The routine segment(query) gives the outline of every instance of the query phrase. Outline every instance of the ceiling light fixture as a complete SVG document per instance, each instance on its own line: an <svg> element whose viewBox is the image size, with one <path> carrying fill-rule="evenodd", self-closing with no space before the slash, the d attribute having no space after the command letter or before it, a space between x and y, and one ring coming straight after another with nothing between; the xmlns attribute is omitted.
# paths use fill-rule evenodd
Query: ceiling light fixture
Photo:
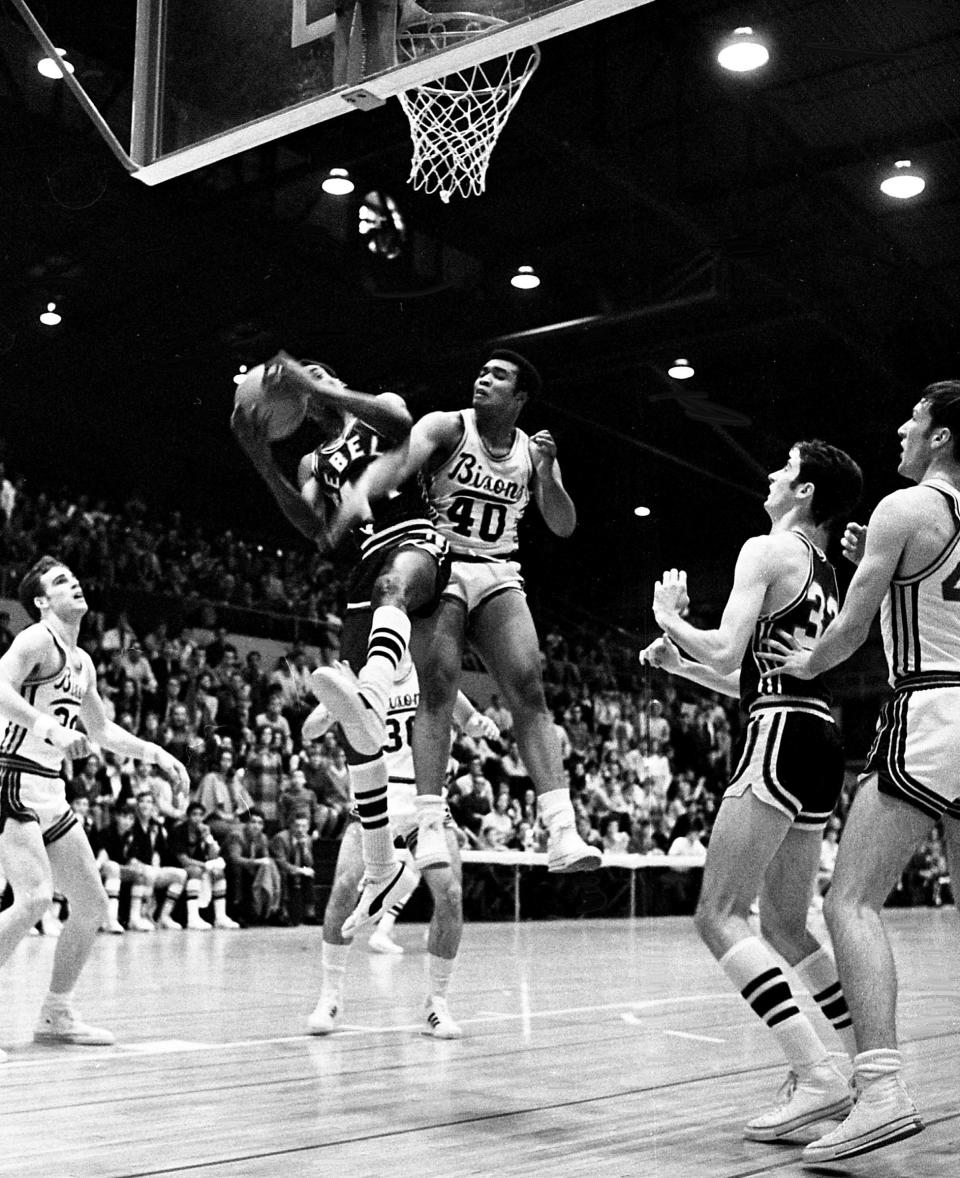
<svg viewBox="0 0 960 1178"><path fill-rule="evenodd" d="M887 196L897 199L909 199L921 193L925 187L925 179L914 170L910 160L898 160L894 165L894 169L880 184L881 191Z"/></svg>
<svg viewBox="0 0 960 1178"><path fill-rule="evenodd" d="M354 184L346 169L335 167L330 169L327 175L322 182L321 186L324 192L336 196L343 196L348 195L354 191Z"/></svg>
<svg viewBox="0 0 960 1178"><path fill-rule="evenodd" d="M769 50L765 42L755 34L753 29L748 26L737 27L723 43L717 54L717 61L726 70L738 73L750 72L764 66L769 60Z"/></svg>
<svg viewBox="0 0 960 1178"><path fill-rule="evenodd" d="M39 315L40 322L46 326L54 326L59 324L62 318L56 310L56 302L49 302L46 307L46 310Z"/></svg>
<svg viewBox="0 0 960 1178"><path fill-rule="evenodd" d="M45 77L51 79L58 79L63 77L64 69L71 74L75 72L74 66L66 60L56 61L48 57L43 57L37 64L38 71ZM58 47L56 51L60 58L64 58L67 50Z"/></svg>
<svg viewBox="0 0 960 1178"><path fill-rule="evenodd" d="M668 375L674 379L679 380L686 380L694 376L695 370L686 358L677 358L667 370Z"/></svg>
<svg viewBox="0 0 960 1178"><path fill-rule="evenodd" d="M651 514L651 508L644 506L637 506L634 510L634 515L641 518L649 517Z"/></svg>
<svg viewBox="0 0 960 1178"><path fill-rule="evenodd" d="M510 280L512 286L518 289L528 290L537 288L540 284L540 279L534 271L533 267L528 265L520 265L516 273Z"/></svg>
<svg viewBox="0 0 960 1178"><path fill-rule="evenodd" d="M248 369L247 365L241 364L236 375L233 378L233 382L237 385L242 384Z"/></svg>

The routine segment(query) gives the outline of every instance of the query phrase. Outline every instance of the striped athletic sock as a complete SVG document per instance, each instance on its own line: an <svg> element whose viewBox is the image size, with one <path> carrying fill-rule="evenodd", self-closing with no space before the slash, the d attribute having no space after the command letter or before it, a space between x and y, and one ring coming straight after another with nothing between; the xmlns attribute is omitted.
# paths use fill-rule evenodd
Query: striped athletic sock
<svg viewBox="0 0 960 1178"><path fill-rule="evenodd" d="M836 1031L847 1054L853 1059L857 1051L852 1021L839 979L834 956L828 946L822 944L818 949L793 967L796 974L813 996L824 1015Z"/></svg>
<svg viewBox="0 0 960 1178"><path fill-rule="evenodd" d="M388 773L386 761L382 753L371 759L350 765L351 783L361 824L361 847L366 875L373 879L382 879L397 868L397 859L387 813Z"/></svg>
<svg viewBox="0 0 960 1178"><path fill-rule="evenodd" d="M380 606L373 611L367 649L367 661L358 676L361 686L374 695L376 703L385 711L390 690L396 678L398 669L408 648L411 626L408 616L401 610L393 606Z"/></svg>
<svg viewBox="0 0 960 1178"><path fill-rule="evenodd" d="M750 936L735 944L719 961L720 966L755 1012L773 1032L792 1067L796 1069L805 1069L824 1060L828 1053L807 1017L800 1012L787 979L771 953L758 938Z"/></svg>

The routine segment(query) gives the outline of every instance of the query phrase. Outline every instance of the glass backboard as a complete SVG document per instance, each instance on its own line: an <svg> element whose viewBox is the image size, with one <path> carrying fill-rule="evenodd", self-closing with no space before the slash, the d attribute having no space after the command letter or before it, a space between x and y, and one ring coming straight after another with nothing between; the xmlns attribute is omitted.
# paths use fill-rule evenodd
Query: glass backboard
<svg viewBox="0 0 960 1178"><path fill-rule="evenodd" d="M445 74L650 2L644 0L391 0L146 0L139 0L134 116L131 152L138 178L151 185L327 119L380 105L395 94ZM398 30L413 21L422 21L427 14L475 12L494 19L472 38L408 61L396 52Z"/></svg>

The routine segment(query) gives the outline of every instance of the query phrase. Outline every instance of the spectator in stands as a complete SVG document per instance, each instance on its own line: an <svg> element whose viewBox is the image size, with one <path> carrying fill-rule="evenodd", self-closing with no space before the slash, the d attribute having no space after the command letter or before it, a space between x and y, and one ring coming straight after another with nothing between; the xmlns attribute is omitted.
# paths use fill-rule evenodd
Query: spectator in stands
<svg viewBox="0 0 960 1178"><path fill-rule="evenodd" d="M620 829L620 817L614 813L609 813L601 822L601 841L604 852L621 854L627 851L630 839L629 833Z"/></svg>
<svg viewBox="0 0 960 1178"><path fill-rule="evenodd" d="M290 827L278 832L271 841L271 852L278 866L283 882L283 912L286 923L296 926L305 920L309 923L316 923L314 888L315 869L307 816L301 815L294 818Z"/></svg>
<svg viewBox="0 0 960 1178"><path fill-rule="evenodd" d="M151 889L142 863L138 860L134 851L134 814L130 809L124 808L117 811L111 824L101 837L98 864L108 899L108 918L107 931L120 935L125 931L119 919L120 892L123 884L130 884L130 901L127 927L132 931L153 932L155 927L142 913L143 902Z"/></svg>
<svg viewBox="0 0 960 1178"><path fill-rule="evenodd" d="M275 731L277 738L274 744L275 749L286 758L293 752L293 743L291 727L289 722L282 712L282 689L275 683L269 687L265 708L263 712L255 716L254 729L258 735L264 727L270 727Z"/></svg>
<svg viewBox="0 0 960 1178"><path fill-rule="evenodd" d="M317 797L307 785L307 779L304 770L296 768L283 780L278 801L278 819L281 829L290 829L294 818L302 816L306 817L311 838L319 837L320 806Z"/></svg>
<svg viewBox="0 0 960 1178"><path fill-rule="evenodd" d="M573 704L564 720L570 742L572 755L582 758L587 757L592 745L592 735L583 714L583 710L579 704Z"/></svg>
<svg viewBox="0 0 960 1178"><path fill-rule="evenodd" d="M491 811L494 799L492 786L484 774L482 759L477 756L470 761L468 772L456 778L448 793L448 806L457 825L467 833L471 846L476 847L480 845L480 835L483 816Z"/></svg>
<svg viewBox="0 0 960 1178"><path fill-rule="evenodd" d="M480 833L480 848L488 850L504 850L513 843L517 832L517 817L508 791L500 791L496 797L493 809L482 817Z"/></svg>
<svg viewBox="0 0 960 1178"><path fill-rule="evenodd" d="M517 799L521 798L526 790L532 788L532 782L526 768L521 760L517 743L514 739L510 738L506 741L506 747L501 759L501 767L505 780L509 783L511 795Z"/></svg>
<svg viewBox="0 0 960 1178"><path fill-rule="evenodd" d="M268 833L277 831L278 822L278 803L282 770L282 757L275 747L277 729L271 724L263 724L258 730L256 747L248 753L245 766L244 784L253 804L263 813Z"/></svg>
<svg viewBox="0 0 960 1178"><path fill-rule="evenodd" d="M158 818L152 791L148 787L136 794L134 818L130 841L130 847L136 863L141 866L145 888L144 907L153 902L158 893L164 893L164 901L155 925L162 929L182 929L173 917L173 911L186 883L186 871L181 867L163 864L168 857L167 836L164 826Z"/></svg>
<svg viewBox="0 0 960 1178"><path fill-rule="evenodd" d="M145 697L151 698L157 695L158 687L156 678L148 660L144 657L140 644L135 642L120 656L119 666L123 673L125 682L129 682L134 685L137 698L142 703Z"/></svg>
<svg viewBox="0 0 960 1178"><path fill-rule="evenodd" d="M113 625L103 633L100 643L101 649L108 653L117 652L121 655L138 642L136 634L125 612L120 610Z"/></svg>
<svg viewBox="0 0 960 1178"><path fill-rule="evenodd" d="M264 815L255 807L250 812L236 845L232 867L238 872L239 894L239 914L245 923L265 921L279 912L282 901L282 883L278 866L271 853L269 841L264 829Z"/></svg>
<svg viewBox="0 0 960 1178"><path fill-rule="evenodd" d="M240 927L226 913L225 861L220 854L220 848L204 820L204 807L198 802L190 802L185 820L177 824L170 834L168 856L174 861L168 865L182 867L187 873L187 930L208 931L212 925L200 916L202 892L209 888L214 910L214 927L227 929Z"/></svg>
<svg viewBox="0 0 960 1178"><path fill-rule="evenodd" d="M352 805L350 778L345 751L339 746L335 746L335 750L330 757L325 756L322 747L314 742L309 746L305 763L301 761L307 787L314 793L319 803L315 819L315 827L319 838L335 839L340 836Z"/></svg>
<svg viewBox="0 0 960 1178"><path fill-rule="evenodd" d="M647 819L634 823L632 836L629 850L634 853L652 855L664 855L664 850L656 843L654 823Z"/></svg>
<svg viewBox="0 0 960 1178"><path fill-rule="evenodd" d="M647 708L640 713L639 720L639 736L647 739L651 748L657 743L663 747L669 744L671 739L671 726L664 713L664 703L658 699L651 699Z"/></svg>
<svg viewBox="0 0 960 1178"><path fill-rule="evenodd" d="M695 813L690 813L679 818L674 826L672 839L668 851L669 856L678 856L693 857L703 862L706 860L706 847L702 841L704 830L702 819Z"/></svg>
<svg viewBox="0 0 960 1178"><path fill-rule="evenodd" d="M215 682L212 673L207 669L198 674L194 696L194 703L196 710L196 723L201 732L215 728L218 720L219 698L215 691Z"/></svg>
<svg viewBox="0 0 960 1178"><path fill-rule="evenodd" d="M237 833L237 827L246 817L253 806L253 801L243 784L243 774L238 772L234 764L234 754L231 748L222 748L218 754L217 767L203 775L197 788L196 799L204 808L205 819L215 840L223 847L230 836Z"/></svg>

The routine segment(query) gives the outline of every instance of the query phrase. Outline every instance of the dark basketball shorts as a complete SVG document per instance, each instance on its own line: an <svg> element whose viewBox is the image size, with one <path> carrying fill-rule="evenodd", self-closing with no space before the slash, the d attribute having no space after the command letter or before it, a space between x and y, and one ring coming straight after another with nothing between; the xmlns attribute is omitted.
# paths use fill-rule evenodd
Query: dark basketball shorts
<svg viewBox="0 0 960 1178"><path fill-rule="evenodd" d="M824 826L835 808L844 780L844 757L841 739L833 720L808 712L770 706L751 713L737 748L734 771L724 796L739 797L750 789L756 798L786 814L796 826L813 829Z"/></svg>
<svg viewBox="0 0 960 1178"><path fill-rule="evenodd" d="M408 532L394 544L374 551L364 556L352 574L348 588L346 615L342 632L340 657L349 662L356 671L365 664L367 645L372 615L371 596L377 579L389 566L396 553L410 549L426 553L436 564L436 573L430 598L409 613L412 618L428 618L434 613L450 578L450 555L445 539L430 527Z"/></svg>

